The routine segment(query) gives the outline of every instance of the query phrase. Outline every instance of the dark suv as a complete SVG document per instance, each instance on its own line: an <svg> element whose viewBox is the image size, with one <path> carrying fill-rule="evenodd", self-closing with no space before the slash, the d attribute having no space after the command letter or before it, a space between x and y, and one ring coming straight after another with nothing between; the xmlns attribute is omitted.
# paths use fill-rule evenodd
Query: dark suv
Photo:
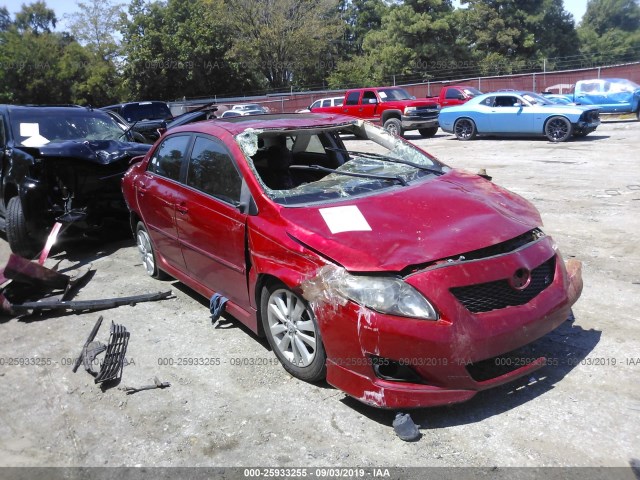
<svg viewBox="0 0 640 480"><path fill-rule="evenodd" d="M100 109L115 112L125 119L128 123L133 125L132 129L144 136L148 143L152 143L159 138L158 128L165 128L167 122L174 118L166 102L158 101L145 101L143 102L134 102L124 103L103 107Z"/></svg>
<svg viewBox="0 0 640 480"><path fill-rule="evenodd" d="M69 224L75 228L90 230L99 229L107 217L117 217L126 212L120 186L121 179L132 158L147 153L149 145L133 143L131 133L124 130L105 112L88 108L72 106L65 107L0 105L0 229L5 231L12 251L26 257L34 256L41 248L48 232L56 221Z"/></svg>

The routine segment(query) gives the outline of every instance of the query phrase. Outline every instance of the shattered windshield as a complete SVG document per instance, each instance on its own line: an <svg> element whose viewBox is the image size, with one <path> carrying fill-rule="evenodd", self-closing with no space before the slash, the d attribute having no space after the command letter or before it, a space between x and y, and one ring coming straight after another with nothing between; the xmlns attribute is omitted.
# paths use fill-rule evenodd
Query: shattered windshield
<svg viewBox="0 0 640 480"><path fill-rule="evenodd" d="M81 108L73 109L67 108L58 110L50 109L27 108L11 111L11 126L14 136L19 144L29 147L35 147L65 141L118 140L123 138L123 129L110 117L106 113Z"/></svg>
<svg viewBox="0 0 640 480"><path fill-rule="evenodd" d="M373 194L379 191L405 187L413 182L429 179L447 172L449 168L404 140L368 123L360 122L345 126L285 131L249 130L237 135L236 139L263 189L272 200L283 205L298 205L313 202L323 202ZM358 143L358 149L346 147L341 136L345 133L357 134L360 138L366 137L370 142Z"/></svg>

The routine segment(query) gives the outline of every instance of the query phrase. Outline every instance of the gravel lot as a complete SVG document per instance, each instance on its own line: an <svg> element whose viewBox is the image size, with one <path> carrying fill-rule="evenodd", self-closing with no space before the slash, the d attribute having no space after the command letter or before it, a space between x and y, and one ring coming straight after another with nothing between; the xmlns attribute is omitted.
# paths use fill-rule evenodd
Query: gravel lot
<svg viewBox="0 0 640 480"><path fill-rule="evenodd" d="M327 385L306 384L287 375L265 343L231 318L212 325L206 300L176 281L155 281L144 274L133 241L127 238L110 242L66 243L46 264L63 270L92 263L96 274L77 296L78 300L137 294L172 289L175 299L106 310L97 340L107 341L110 321L125 325L131 335L121 387L151 384L155 375L172 387L127 395L117 387L102 391L81 368L75 375L70 368L99 314L91 313L19 318L0 317L0 466L250 466L271 467L402 466L611 466L626 467L628 478L636 478L630 466L640 466L640 245L640 121L605 121L593 135L563 144L552 144L544 139L481 139L464 143L440 131L434 139L407 136L449 165L474 171L484 167L497 183L531 200L542 213L546 233L553 235L565 258L575 257L583 261L584 292L574 308L575 321L569 321L540 341L559 365L545 367L533 377L479 394L466 404L410 412L415 422L421 425L422 439L411 444L400 441L390 426L395 413L366 407ZM0 262L4 264L9 252L5 239L0 239ZM210 365L189 365L189 358L208 358ZM367 141L352 140L356 149L371 148ZM39 365L15 365L15 357Z"/></svg>

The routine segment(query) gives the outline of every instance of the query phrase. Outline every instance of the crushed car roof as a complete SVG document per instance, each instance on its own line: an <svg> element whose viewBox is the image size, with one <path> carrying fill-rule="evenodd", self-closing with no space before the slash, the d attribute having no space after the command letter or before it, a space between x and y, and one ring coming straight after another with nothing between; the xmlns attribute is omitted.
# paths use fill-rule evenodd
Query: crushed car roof
<svg viewBox="0 0 640 480"><path fill-rule="evenodd" d="M264 129L299 129L325 127L331 127L342 124L352 124L359 121L352 117L344 115L303 113L292 113L290 114L266 114L251 116L244 116L225 118L219 118L214 120L204 121L173 129L172 132L189 131L193 131L206 133L212 127L222 128L233 135L239 134L249 129L259 130Z"/></svg>

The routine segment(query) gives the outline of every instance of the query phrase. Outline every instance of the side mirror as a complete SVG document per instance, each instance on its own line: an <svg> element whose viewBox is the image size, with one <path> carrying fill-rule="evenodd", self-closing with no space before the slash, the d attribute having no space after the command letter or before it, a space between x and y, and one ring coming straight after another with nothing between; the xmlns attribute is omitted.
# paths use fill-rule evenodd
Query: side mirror
<svg viewBox="0 0 640 480"><path fill-rule="evenodd" d="M460 93L459 93L457 97L458 100L465 100L466 98L464 94Z"/></svg>

